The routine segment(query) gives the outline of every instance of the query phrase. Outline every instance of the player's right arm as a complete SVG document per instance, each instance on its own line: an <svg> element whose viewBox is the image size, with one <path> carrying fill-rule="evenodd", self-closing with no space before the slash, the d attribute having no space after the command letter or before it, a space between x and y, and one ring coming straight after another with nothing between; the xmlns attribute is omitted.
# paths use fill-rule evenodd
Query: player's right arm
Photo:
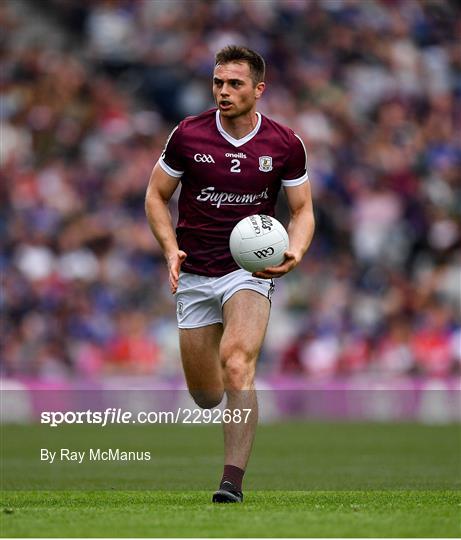
<svg viewBox="0 0 461 540"><path fill-rule="evenodd" d="M147 217L150 227L162 250L168 264L170 289L173 294L176 292L178 285L180 266L187 256L185 252L179 249L168 204L179 183L179 178L171 176L157 162L151 174L146 194L145 207Z"/></svg>

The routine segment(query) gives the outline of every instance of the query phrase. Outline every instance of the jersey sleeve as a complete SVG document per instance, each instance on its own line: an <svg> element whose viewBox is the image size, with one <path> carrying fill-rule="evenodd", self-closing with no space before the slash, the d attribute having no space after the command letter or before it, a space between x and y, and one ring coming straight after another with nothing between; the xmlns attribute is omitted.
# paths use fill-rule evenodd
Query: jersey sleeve
<svg viewBox="0 0 461 540"><path fill-rule="evenodd" d="M307 155L304 144L298 135L292 132L289 145L288 157L282 172L282 185L285 187L289 187L296 186L308 181L307 166Z"/></svg>
<svg viewBox="0 0 461 540"><path fill-rule="evenodd" d="M173 129L168 138L164 149L159 160L159 164L166 173L176 178L180 178L183 174L185 169L184 164L181 140L182 138L182 134L181 123Z"/></svg>

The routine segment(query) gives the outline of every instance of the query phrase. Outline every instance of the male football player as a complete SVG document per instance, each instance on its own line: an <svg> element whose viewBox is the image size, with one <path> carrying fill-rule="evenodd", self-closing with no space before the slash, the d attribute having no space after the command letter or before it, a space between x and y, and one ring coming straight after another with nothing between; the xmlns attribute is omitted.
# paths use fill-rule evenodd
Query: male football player
<svg viewBox="0 0 461 540"><path fill-rule="evenodd" d="M310 245L314 230L314 219L310 186L307 173L305 148L300 138L290 129L260 114L255 108L265 89L265 63L260 55L246 47L228 46L217 53L213 78L213 93L217 108L183 120L170 134L163 153L152 171L146 197L146 212L150 226L164 253L168 265L170 290L176 297L181 357L188 388L195 402L202 408L214 408L227 395L226 408L232 411L232 422L223 423L225 453L223 474L219 488L213 495L213 502L243 502L242 480L250 455L258 417L257 401L254 383L256 363L263 341L269 317L273 280L294 269ZM289 247L281 264L253 274L238 268L229 251L229 236L236 223L244 217L255 214L273 215L280 186L284 188L291 216L288 227ZM175 233L168 207L169 201L180 183L181 187L178 204L179 217ZM247 416L243 409L252 410Z"/></svg>

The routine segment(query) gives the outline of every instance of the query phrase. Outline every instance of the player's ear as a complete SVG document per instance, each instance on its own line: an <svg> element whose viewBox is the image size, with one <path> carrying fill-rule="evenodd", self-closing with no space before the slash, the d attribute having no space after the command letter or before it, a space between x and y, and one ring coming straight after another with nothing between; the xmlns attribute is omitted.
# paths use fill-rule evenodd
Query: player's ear
<svg viewBox="0 0 461 540"><path fill-rule="evenodd" d="M256 99L259 99L262 95L265 89L265 83L263 82L259 82L255 87L255 95Z"/></svg>

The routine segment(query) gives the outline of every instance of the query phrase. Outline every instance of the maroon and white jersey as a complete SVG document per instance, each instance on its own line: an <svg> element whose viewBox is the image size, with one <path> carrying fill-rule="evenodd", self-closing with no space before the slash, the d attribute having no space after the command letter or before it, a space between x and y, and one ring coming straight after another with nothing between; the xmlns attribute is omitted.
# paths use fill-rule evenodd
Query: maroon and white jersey
<svg viewBox="0 0 461 540"><path fill-rule="evenodd" d="M179 248L187 253L188 257L182 265L182 271L212 277L219 277L238 269L229 250L229 239L231 231L238 221L252 214L263 214L274 216L276 200L281 185L288 187L300 185L307 180L305 148L300 138L290 129L258 113L258 121L252 132L240 139L235 139L222 128L218 109L214 109L193 117L185 118L171 133L159 162L164 171L171 176L181 179L181 190L178 204L179 216L176 230Z"/></svg>

